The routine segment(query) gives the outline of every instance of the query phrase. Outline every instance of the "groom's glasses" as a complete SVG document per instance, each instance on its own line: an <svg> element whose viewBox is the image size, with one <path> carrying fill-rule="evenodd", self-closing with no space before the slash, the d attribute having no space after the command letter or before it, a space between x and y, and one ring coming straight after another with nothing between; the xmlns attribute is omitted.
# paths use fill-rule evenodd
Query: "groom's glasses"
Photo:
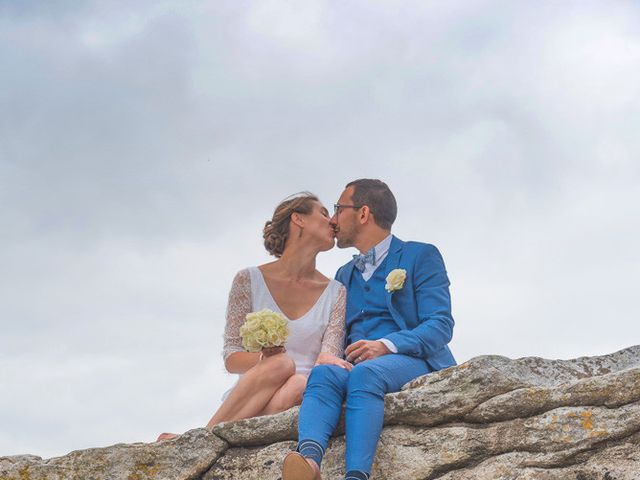
<svg viewBox="0 0 640 480"><path fill-rule="evenodd" d="M334 214L338 214L341 208L351 208L358 209L362 207L362 205L350 205L338 204L334 204Z"/></svg>

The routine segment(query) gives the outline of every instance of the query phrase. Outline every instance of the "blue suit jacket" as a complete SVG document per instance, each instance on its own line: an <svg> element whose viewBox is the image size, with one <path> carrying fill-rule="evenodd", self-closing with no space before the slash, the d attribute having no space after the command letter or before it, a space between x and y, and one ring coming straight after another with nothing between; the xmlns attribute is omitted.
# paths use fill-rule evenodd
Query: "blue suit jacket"
<svg viewBox="0 0 640 480"><path fill-rule="evenodd" d="M452 337L454 322L451 312L451 306L449 290L449 282L442 257L435 246L418 242L404 242L393 235L386 263L385 276L394 269L404 269L408 273L403 288L390 293L384 290L379 293L385 295L389 311L400 330L384 337L395 344L399 353L417 357L424 358L434 371L457 364L447 345ZM353 260L340 268L336 274L336 279L348 287L353 271L354 265Z"/></svg>

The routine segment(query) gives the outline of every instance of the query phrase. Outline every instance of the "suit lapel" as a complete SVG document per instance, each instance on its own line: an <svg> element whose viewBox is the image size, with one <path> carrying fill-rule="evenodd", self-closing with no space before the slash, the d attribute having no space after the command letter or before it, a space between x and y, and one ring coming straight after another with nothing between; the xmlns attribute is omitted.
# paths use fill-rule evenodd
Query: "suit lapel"
<svg viewBox="0 0 640 480"><path fill-rule="evenodd" d="M340 280L347 288L349 284L354 267L354 262L353 260L348 263L344 265L342 279L337 279Z"/></svg>
<svg viewBox="0 0 640 480"><path fill-rule="evenodd" d="M392 235L392 238L387 259L385 271L385 279L389 272L398 267L402 252L404 242Z"/></svg>
<svg viewBox="0 0 640 480"><path fill-rule="evenodd" d="M398 268L402 253L404 242L393 235L390 246L388 256L386 260L385 279L392 270ZM396 322L402 329L407 328L403 320L393 305L392 298L393 294L385 290L385 295L386 301L389 311Z"/></svg>

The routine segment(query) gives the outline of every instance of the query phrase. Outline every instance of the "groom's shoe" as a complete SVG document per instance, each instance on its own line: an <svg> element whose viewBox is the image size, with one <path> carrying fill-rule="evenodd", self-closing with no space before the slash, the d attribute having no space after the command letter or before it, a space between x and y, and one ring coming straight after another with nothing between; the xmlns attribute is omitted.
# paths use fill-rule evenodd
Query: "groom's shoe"
<svg viewBox="0 0 640 480"><path fill-rule="evenodd" d="M282 480L321 480L320 470L313 460L311 463L304 457L297 452L289 452L286 456L283 463L282 472Z"/></svg>

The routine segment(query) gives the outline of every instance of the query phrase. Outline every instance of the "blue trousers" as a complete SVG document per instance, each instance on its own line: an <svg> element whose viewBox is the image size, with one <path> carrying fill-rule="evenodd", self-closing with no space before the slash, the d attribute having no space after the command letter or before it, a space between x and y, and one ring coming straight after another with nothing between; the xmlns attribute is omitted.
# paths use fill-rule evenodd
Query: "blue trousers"
<svg viewBox="0 0 640 480"><path fill-rule="evenodd" d="M334 365L321 365L314 367L309 377L299 415L298 432L300 440L314 440L325 450L339 420L343 402L346 400L345 426L346 430L346 452L345 457L346 471L357 470L370 473L378 441L383 427L384 405L384 394L399 391L404 384L415 378L432 371L425 360L400 354L389 354L355 365L351 372Z"/></svg>

